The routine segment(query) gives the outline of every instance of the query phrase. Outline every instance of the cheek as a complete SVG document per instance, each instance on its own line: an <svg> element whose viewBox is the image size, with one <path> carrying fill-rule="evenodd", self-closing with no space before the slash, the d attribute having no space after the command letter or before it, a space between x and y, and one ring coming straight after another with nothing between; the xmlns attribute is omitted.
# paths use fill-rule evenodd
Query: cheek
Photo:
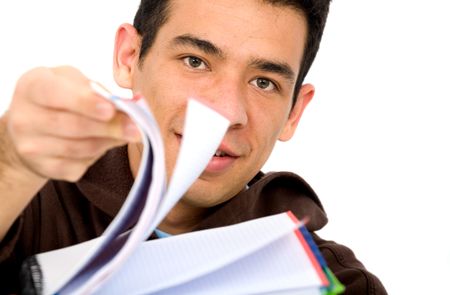
<svg viewBox="0 0 450 295"><path fill-rule="evenodd" d="M148 79L141 84L141 91L151 108L161 128L162 128L169 123L166 121L171 121L176 114L181 112L180 109L182 109L186 103L186 98L181 86L173 80L161 77L162 76L166 77L170 75L160 75L157 77L148 73L147 77L155 77Z"/></svg>
<svg viewBox="0 0 450 295"><path fill-rule="evenodd" d="M271 153L276 142L278 133L276 129L271 126L267 124L258 124L258 130L254 131L256 136L253 145L254 161L257 166L262 166L265 162Z"/></svg>
<svg viewBox="0 0 450 295"><path fill-rule="evenodd" d="M279 106L269 105L259 109L259 111L254 113L253 121L252 123L254 127L255 132L259 137L261 142L266 144L266 146L273 146L282 132L284 128L288 118L288 113L285 106Z"/></svg>
<svg viewBox="0 0 450 295"><path fill-rule="evenodd" d="M272 151L277 140L283 130L285 124L287 119L287 115L280 111L280 115L275 117L273 113L263 112L258 112L259 116L252 121L252 125L254 126L253 131L255 135L255 141L253 145L256 151L256 155L258 159L257 162L265 162L269 156ZM272 110L277 109L272 107Z"/></svg>

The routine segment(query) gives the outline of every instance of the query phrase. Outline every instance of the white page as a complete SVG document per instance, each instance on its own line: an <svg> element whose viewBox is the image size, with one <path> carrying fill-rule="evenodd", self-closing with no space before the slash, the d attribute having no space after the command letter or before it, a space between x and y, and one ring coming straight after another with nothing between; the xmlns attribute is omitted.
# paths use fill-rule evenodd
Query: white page
<svg viewBox="0 0 450 295"><path fill-rule="evenodd" d="M162 147L162 140L155 120L150 112L146 108L145 101L141 99L139 104L129 100L122 100L115 97L111 96L112 101L122 110L131 115L142 133L144 146L144 155L141 161L141 167L152 170L153 177L149 193L154 197L151 198L137 194L143 179L142 169L139 170L135 183L132 188L120 211L112 222L108 227L102 237L98 242L91 244L96 246L86 249L85 255L81 257L76 264L65 268L66 272L60 271L59 276L55 281L49 282L44 285L45 294L53 294L57 292L63 294L67 292L73 293L73 288L78 286L83 283L77 277L83 269L91 263L101 253L103 248L108 246L112 240L125 229L121 228L122 220L130 216L129 207L139 198L146 198L144 208L137 224L129 236L128 242L122 250L123 256L117 256L117 260L126 258L137 243L143 240L142 233L142 228L145 227L145 222L150 223L150 221L144 219L150 216L154 216L162 193L164 190L165 181L164 150ZM148 141L151 141L154 148L153 153L153 166L149 168L146 164L147 163L150 146ZM42 263L48 255L39 254L37 259ZM46 262L43 264L47 265L50 263Z"/></svg>
<svg viewBox="0 0 450 295"><path fill-rule="evenodd" d="M237 225L200 231L147 242L142 244L118 272L114 275L112 280L100 289L97 294L140 294L149 293L185 283L214 271L232 263L272 243L293 232L299 226L287 214L283 213L242 223ZM302 247L297 240L297 246Z"/></svg>
<svg viewBox="0 0 450 295"><path fill-rule="evenodd" d="M130 194L119 213L105 232L105 236L101 241L90 244L96 247L89 247L83 246L87 253L84 257L80 257L75 265L65 267L65 271L59 272L58 278L44 286L45 294L52 294L59 290L60 293L83 293L90 292L99 286L122 264L140 242L148 237L157 224L154 220L156 216L156 211L159 206L165 183L164 150L162 146L162 140L155 120L142 99L137 103L110 96L109 98L116 104L118 108L127 113L136 123L141 131L144 143L146 143L146 137L151 142L153 154L152 181L144 207L136 225L130 233L126 235L122 247L118 253L107 261L106 265L99 265L90 276L86 278L87 271L79 272L96 257L99 250L119 233L116 228L120 228L121 220L134 213L126 209L135 198L143 198L136 192L143 181L142 172L142 167L147 167L147 155L150 149L149 145L144 144L144 153L140 166L139 172ZM171 203L175 203L203 170L216 150L228 126L228 121L220 115L205 107L199 107L200 103L190 100L188 104L188 114L186 119L188 144L182 144L180 152L187 149L189 153L183 154L193 156L199 161L181 166L185 170L180 173L181 180L184 174L185 179L182 183L184 189L175 190L171 195ZM191 145L199 144L195 137L191 140L189 134L195 134L197 131L188 129L208 125L213 128L201 128L204 139L200 144L205 143L207 149L197 149ZM45 278L45 270L52 267L54 260L48 255L52 254L45 253L37 256L42 266ZM75 273L80 273L64 289L60 289ZM216 119L221 124L215 124ZM50 276L54 277L55 272ZM193 121L197 123L188 123Z"/></svg>
<svg viewBox="0 0 450 295"><path fill-rule="evenodd" d="M191 185L201 174L216 151L229 126L229 121L224 117L194 99L190 99L186 117L190 119L186 120L183 132L183 138L174 171L170 181L168 190L164 197L162 206L158 211L158 215L155 219L152 229L156 228L162 220L188 189Z"/></svg>
<svg viewBox="0 0 450 295"><path fill-rule="evenodd" d="M44 284L43 294L54 294L53 290L57 290L61 283L61 279L65 279L64 275L70 272L77 263L94 247L96 247L96 243L99 243L101 238L91 240L75 245L77 246L68 247L36 255L42 272L45 279Z"/></svg>
<svg viewBox="0 0 450 295"><path fill-rule="evenodd" d="M144 143L148 142L149 144L144 144L144 148L137 178L120 212L115 218L113 223L129 216L138 214L138 221L129 234L126 240L114 256L103 262L97 268L84 269L82 273L63 289L58 292L61 294L71 294L75 293L82 294L91 293L102 284L119 268L138 245L140 243L147 238L149 231L149 227L155 215L165 189L165 172L164 149L162 140L157 123L143 98L136 102L130 100L114 99L113 100L117 107L128 114L135 122L142 132ZM148 163L150 148L153 154L151 170L152 171L150 187L145 188L149 191L146 196L138 193L133 188L139 188L144 179L141 175L142 168L148 169ZM145 205L141 213L122 210L127 206L127 202L131 202L136 199L143 199ZM107 235L109 230L114 227L109 226L104 235Z"/></svg>
<svg viewBox="0 0 450 295"><path fill-rule="evenodd" d="M320 277L311 263L307 254L295 234L292 232L279 239L278 239L265 247L223 268L192 281L182 285L155 293L160 295L177 294L213 294L218 295L241 294L257 294L271 292L275 294L284 290L296 290L297 292L302 289L309 290L313 289L320 290L321 284Z"/></svg>
<svg viewBox="0 0 450 295"><path fill-rule="evenodd" d="M198 177L204 169L219 145L228 127L229 122L223 116L193 100L189 99L185 121L185 128L178 158L175 167L174 174L179 173L178 181L171 181L168 192L172 192L169 196L167 192L162 199L165 205L169 202L165 207L168 212L182 196L189 187ZM127 242L113 259L100 269L91 274L87 273L71 287L67 289L67 293L76 292L82 294L92 292L103 284L125 261L139 243L146 239L149 234L155 229L159 222L155 220L156 216L165 217L158 214L160 207L156 213L156 202L152 202L143 211ZM123 109L128 112L137 123L150 125L144 119L141 123L134 107L138 106L146 112L147 117L152 117L146 106L145 101L141 98L140 105L125 101L128 105L124 105ZM153 179L150 189L150 193L154 191L156 195L161 193L159 186L163 183L156 183ZM153 178L165 176L165 170L153 168ZM157 160L164 166L164 157L154 156L154 168ZM156 121L151 125L153 133L158 132ZM152 200L156 199L151 194L147 199ZM159 133L155 140L160 140ZM119 99L120 103L125 102Z"/></svg>

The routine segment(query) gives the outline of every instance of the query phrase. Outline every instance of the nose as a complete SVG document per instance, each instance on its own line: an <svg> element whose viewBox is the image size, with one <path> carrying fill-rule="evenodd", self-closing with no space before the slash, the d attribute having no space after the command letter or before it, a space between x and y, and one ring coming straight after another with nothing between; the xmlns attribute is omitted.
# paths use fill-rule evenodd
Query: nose
<svg viewBox="0 0 450 295"><path fill-rule="evenodd" d="M232 79L228 76L228 78L217 82L210 86L207 92L207 97L204 98L207 104L224 116L230 121L230 129L236 129L244 127L248 123L247 104L245 93L245 86L239 83L239 81Z"/></svg>

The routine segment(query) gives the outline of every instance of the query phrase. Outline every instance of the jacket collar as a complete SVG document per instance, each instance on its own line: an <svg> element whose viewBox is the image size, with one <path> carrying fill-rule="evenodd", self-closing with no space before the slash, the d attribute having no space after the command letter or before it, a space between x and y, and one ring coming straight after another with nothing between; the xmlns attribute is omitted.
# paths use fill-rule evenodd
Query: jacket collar
<svg viewBox="0 0 450 295"><path fill-rule="evenodd" d="M273 172L266 174L260 172L249 184L249 188L239 193L235 197L224 203L210 209L209 215L198 225L197 230L229 225L283 212L290 211L299 219L308 217L309 221L306 226L311 231L315 231L320 229L325 226L328 220L322 204L313 190L303 179L294 173L286 172Z"/></svg>
<svg viewBox="0 0 450 295"><path fill-rule="evenodd" d="M257 218L291 210L298 219L309 217L307 228L313 232L325 226L327 219L323 206L312 188L298 175L288 172L275 172L264 174L259 172L249 184L248 188L244 190L228 201L224 203L211 208L201 223L197 226L196 230L229 225ZM123 146L109 151L98 161L92 166L77 184L78 187L90 202L99 209L112 217L116 215L129 192L134 180L129 167L127 147Z"/></svg>

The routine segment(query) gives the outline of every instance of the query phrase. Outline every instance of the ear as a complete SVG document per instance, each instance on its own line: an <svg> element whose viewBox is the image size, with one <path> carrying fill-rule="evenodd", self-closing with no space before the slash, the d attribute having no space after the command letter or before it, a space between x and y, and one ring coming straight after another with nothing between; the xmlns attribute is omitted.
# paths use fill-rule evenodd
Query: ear
<svg viewBox="0 0 450 295"><path fill-rule="evenodd" d="M294 134L299 122L304 110L314 96L315 90L314 86L311 84L303 84L298 94L296 102L291 111L288 119L281 133L278 138L281 141L287 141L291 139Z"/></svg>
<svg viewBox="0 0 450 295"><path fill-rule="evenodd" d="M138 64L139 55L141 40L141 38L134 27L130 24L122 24L118 29L116 33L115 42L113 66L114 78L117 84L121 87L131 89L132 87L132 79L135 68Z"/></svg>

